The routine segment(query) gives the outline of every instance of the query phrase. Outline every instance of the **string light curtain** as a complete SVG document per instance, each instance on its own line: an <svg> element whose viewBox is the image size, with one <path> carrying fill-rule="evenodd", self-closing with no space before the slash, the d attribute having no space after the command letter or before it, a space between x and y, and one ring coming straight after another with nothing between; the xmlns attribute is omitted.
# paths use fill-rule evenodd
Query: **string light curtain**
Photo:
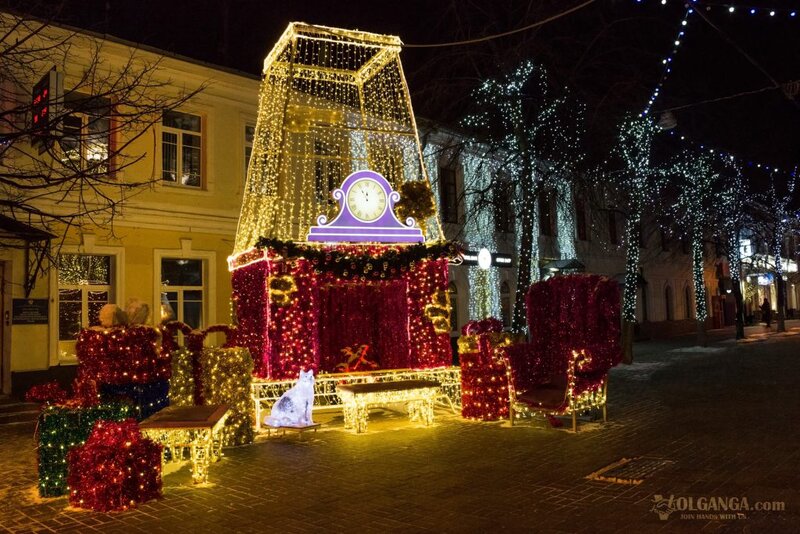
<svg viewBox="0 0 800 534"><path fill-rule="evenodd" d="M345 177L357 170L368 169L381 173L395 189L408 180L429 180L424 165L408 89L399 58L402 42L397 37L297 23L291 23L265 60L259 99L259 113L234 251L236 255L252 248L260 237L302 241L319 215L333 216L338 209L330 193L340 186ZM426 221L428 240L443 235L437 216Z"/></svg>

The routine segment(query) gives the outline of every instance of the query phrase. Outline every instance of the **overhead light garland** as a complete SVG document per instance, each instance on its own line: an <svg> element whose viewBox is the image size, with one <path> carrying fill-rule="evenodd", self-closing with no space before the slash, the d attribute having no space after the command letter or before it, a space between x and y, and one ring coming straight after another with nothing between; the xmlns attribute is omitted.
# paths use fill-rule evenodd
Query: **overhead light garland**
<svg viewBox="0 0 800 534"><path fill-rule="evenodd" d="M680 23L678 32L673 42L673 46L669 54L662 59L662 63L663 67L661 76L655 88L650 96L646 105L641 115L644 116L650 113L653 106L659 97L663 87L672 71L673 66L672 64L680 49L681 44L685 38L690 18L694 11L692 8L688 8L685 13Z"/></svg>
<svg viewBox="0 0 800 534"><path fill-rule="evenodd" d="M781 19L800 20L800 10L796 7L769 7L727 2L711 2L699 0L688 0L692 5L710 12L713 11L723 12L732 15L745 15L749 18L774 19ZM637 4L653 3L657 3L661 5L678 4L686 5L686 0L650 0L649 2L644 0L635 0Z"/></svg>
<svg viewBox="0 0 800 534"><path fill-rule="evenodd" d="M735 14L763 15L769 18L784 16L782 17L799 20L800 9L774 9L741 4L700 2L696 0L691 0L690 6L683 1L679 2L687 6L678 28L670 53L661 60L663 65L662 73L640 116L645 116L651 113L656 102L661 95L664 86L673 68L673 62L682 46L695 9L703 8L707 11L714 9L724 10L728 13ZM680 134L671 126L668 133L696 150L704 151L710 154L718 154L727 155L726 151L717 149L689 140L685 134ZM777 166L736 156L742 165L766 170L787 173L794 177L797 172L797 165L792 169L781 169ZM666 5L668 0L656 0L662 5ZM645 3L641 0L637 0L637 3Z"/></svg>

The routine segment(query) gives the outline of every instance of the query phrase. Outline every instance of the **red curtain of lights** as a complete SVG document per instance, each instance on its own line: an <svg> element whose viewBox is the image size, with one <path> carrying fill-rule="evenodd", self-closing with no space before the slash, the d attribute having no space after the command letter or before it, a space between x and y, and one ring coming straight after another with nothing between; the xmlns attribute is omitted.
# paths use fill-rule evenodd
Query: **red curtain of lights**
<svg viewBox="0 0 800 534"><path fill-rule="evenodd" d="M370 346L369 360L377 362L381 369L404 368L429 368L449 365L452 357L448 331L434 327L430 309L447 289L449 260L455 250L421 248L413 255L394 245L334 245L329 247L285 250L271 247L246 253L238 257L232 273L233 296L239 321L236 343L248 348L253 356L256 376L275 379L296 378L301 370L312 369L316 372L332 372L345 358L341 350L365 344Z"/></svg>

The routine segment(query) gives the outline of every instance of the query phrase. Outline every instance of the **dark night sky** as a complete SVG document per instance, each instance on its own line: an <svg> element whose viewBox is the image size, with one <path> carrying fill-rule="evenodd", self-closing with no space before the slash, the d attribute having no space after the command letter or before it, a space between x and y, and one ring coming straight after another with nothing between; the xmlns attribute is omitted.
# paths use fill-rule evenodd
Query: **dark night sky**
<svg viewBox="0 0 800 534"><path fill-rule="evenodd" d="M399 35L407 43L444 42L495 33L523 26L578 4L582 0L405 0L401 2L290 0L67 0L63 2L43 0L45 6L66 5L58 17L68 23L258 75L264 57L290 20ZM661 74L661 59L671 49L684 9L682 1L670 0L663 7L660 0L598 0L590 6L544 27L479 45L428 49L404 49L402 57L417 114L455 124L478 80L495 74L501 66L527 56L546 65L556 81L566 83L588 104L590 142L601 152L607 150L614 124L625 111L640 111ZM730 15L725 8L715 7L703 13L719 28L719 32L695 15L687 29L687 34L656 110L771 86L770 80L736 49L737 45L780 83L800 79L800 17L740 14ZM800 163L800 95L792 102L775 90L716 103L694 106L676 112L680 133L705 144L784 168ZM748 5L800 8L800 2L784 0L750 1Z"/></svg>

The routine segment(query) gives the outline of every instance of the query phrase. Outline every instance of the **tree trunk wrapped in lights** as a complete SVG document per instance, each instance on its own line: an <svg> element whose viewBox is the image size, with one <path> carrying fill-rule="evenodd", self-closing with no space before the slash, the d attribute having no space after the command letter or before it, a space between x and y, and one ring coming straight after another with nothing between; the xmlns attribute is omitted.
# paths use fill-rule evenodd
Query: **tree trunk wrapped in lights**
<svg viewBox="0 0 800 534"><path fill-rule="evenodd" d="M663 173L652 163L652 146L658 128L654 121L648 118L628 118L619 128L617 151L623 161L624 169L617 177L627 210L627 220L625 230L626 264L622 308L622 333L623 361L631 364L633 360L632 345L636 315L637 296L640 283L640 253L639 246L642 219L645 211L651 207L660 189Z"/></svg>
<svg viewBox="0 0 800 534"><path fill-rule="evenodd" d="M716 206L718 186L721 176L713 167L711 157L705 154L696 154L684 150L675 162L674 169L680 181L680 193L675 206L679 220L683 222L688 231L691 242L693 279L695 300L698 344L707 346L706 323L708 316L706 288L704 278L704 253L705 245L704 238Z"/></svg>

